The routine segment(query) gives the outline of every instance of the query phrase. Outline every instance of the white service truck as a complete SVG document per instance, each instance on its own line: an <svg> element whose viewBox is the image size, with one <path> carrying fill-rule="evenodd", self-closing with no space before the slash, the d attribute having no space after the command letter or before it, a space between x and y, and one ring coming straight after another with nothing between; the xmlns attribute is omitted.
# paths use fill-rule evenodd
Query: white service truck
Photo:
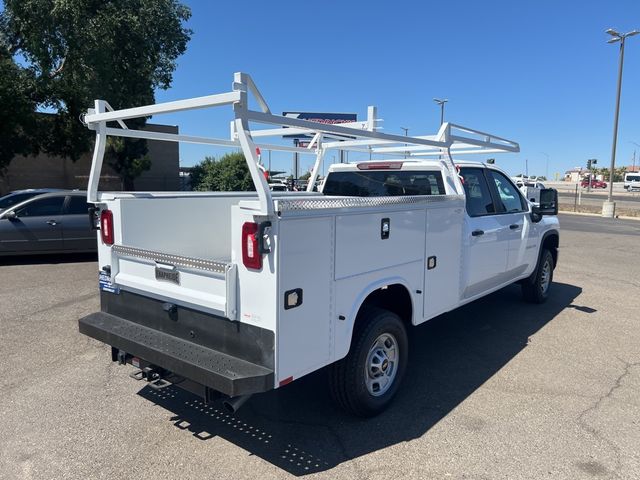
<svg viewBox="0 0 640 480"><path fill-rule="evenodd" d="M113 111L102 99L82 119L97 134L87 198L95 207L89 212L98 232L99 273L102 309L79 320L79 331L111 346L112 361L135 366L132 376L158 389L174 384L211 401L222 396L226 408L234 412L253 394L278 388L329 365L332 395L345 410L360 416L373 416L387 407L399 388L408 360L408 337L412 327L515 282L520 282L526 299L541 303L548 297L558 253L557 192L544 189L539 206L528 202L507 175L492 165L453 161L453 154L518 152L518 144L483 132L445 123L436 135L412 137L383 133L377 128L375 108L369 107L367 121L336 125L318 123L272 114L249 75L236 73L232 91L218 95ZM98 185L107 136L219 145L243 149L256 192L99 192ZM230 138L211 138L127 129L126 119L221 105L233 106ZM307 192L272 192L260 167L259 149L313 154L316 158ZM320 192L312 192L325 154L336 148L389 159L332 165ZM284 133L310 136L308 148L286 146L281 139ZM249 109L248 97L252 93L260 110ZM262 143L266 137L278 137L275 143Z"/></svg>

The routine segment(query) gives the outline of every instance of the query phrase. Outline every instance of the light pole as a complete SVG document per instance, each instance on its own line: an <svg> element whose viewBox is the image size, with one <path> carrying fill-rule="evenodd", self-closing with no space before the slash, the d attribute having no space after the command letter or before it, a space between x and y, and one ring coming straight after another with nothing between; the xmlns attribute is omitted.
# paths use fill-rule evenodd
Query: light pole
<svg viewBox="0 0 640 480"><path fill-rule="evenodd" d="M444 111L445 105L448 101L448 99L442 99L434 98L433 101L440 106L441 110L440 126L444 123Z"/></svg>
<svg viewBox="0 0 640 480"><path fill-rule="evenodd" d="M635 164L636 154L636 150L634 149L633 159L632 168L632 169L635 174ZM638 147L640 147L640 144L637 143L633 141L629 142L637 146Z"/></svg>
<svg viewBox="0 0 640 480"><path fill-rule="evenodd" d="M400 129L404 131L405 135L405 136L409 136L408 135L409 128L404 127L400 127ZM405 151L404 157L406 160L407 156L407 151ZM404 145L407 146L407 144Z"/></svg>
<svg viewBox="0 0 640 480"><path fill-rule="evenodd" d="M547 182L548 180L549 182L549 170L548 172L549 164L549 158L550 158L549 154L545 153L546 152L541 152L542 154L546 156L545 176Z"/></svg>
<svg viewBox="0 0 640 480"><path fill-rule="evenodd" d="M603 204L602 216L607 217L615 217L615 203L612 199L613 183L614 178L617 137L619 113L622 79L624 56L625 39L640 33L640 31L636 30L623 34L611 29L605 31L613 37L606 43L615 43L620 42L618 75L616 101L616 105L614 119L614 123L612 147L609 189L607 200Z"/></svg>

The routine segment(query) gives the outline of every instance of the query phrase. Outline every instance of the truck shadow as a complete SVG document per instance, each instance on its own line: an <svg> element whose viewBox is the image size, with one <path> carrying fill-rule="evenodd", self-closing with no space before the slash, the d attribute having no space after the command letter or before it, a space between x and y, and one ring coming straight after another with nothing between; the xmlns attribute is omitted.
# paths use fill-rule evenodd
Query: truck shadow
<svg viewBox="0 0 640 480"><path fill-rule="evenodd" d="M32 255L4 256L0 257L0 265L11 265L15 266L24 265L53 264L75 263L96 262L98 258L96 253L64 253L60 254L36 254Z"/></svg>
<svg viewBox="0 0 640 480"><path fill-rule="evenodd" d="M138 394L173 413L172 423L202 441L219 436L296 476L300 476L330 469L343 462L422 436L526 347L531 336L551 321L581 293L581 288L556 282L552 295L544 305L529 305L521 300L518 286L512 286L432 320L412 331L410 362L403 386L390 409L376 418L365 420L350 417L334 406L329 397L325 369L309 375L284 388L254 397L235 415L227 414L220 404L205 405L200 399L173 386L157 391L145 386Z"/></svg>

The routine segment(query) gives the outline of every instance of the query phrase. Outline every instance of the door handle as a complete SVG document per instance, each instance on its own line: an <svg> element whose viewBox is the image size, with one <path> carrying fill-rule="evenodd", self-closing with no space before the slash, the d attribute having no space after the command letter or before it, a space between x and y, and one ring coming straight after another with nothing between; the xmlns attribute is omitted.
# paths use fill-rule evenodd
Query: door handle
<svg viewBox="0 0 640 480"><path fill-rule="evenodd" d="M484 234L484 231L482 230L475 230L470 234L475 237L477 236L480 236Z"/></svg>
<svg viewBox="0 0 640 480"><path fill-rule="evenodd" d="M50 220L46 222L47 224L53 226L55 226L59 223L55 220Z"/></svg>
<svg viewBox="0 0 640 480"><path fill-rule="evenodd" d="M517 224L513 224L508 227L512 230L517 230L520 226Z"/></svg>

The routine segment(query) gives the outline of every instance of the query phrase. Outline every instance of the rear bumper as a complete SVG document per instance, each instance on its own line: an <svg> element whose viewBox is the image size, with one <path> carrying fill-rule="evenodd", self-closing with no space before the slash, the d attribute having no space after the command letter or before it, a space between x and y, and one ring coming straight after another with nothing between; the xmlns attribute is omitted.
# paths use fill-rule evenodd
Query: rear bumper
<svg viewBox="0 0 640 480"><path fill-rule="evenodd" d="M116 295L102 292L102 312L93 313L79 320L79 331L84 334L178 376L227 395L234 396L263 392L274 388L273 355L273 336L272 332L240 324L189 309L177 307L170 313L163 310L163 302L126 292Z"/></svg>

